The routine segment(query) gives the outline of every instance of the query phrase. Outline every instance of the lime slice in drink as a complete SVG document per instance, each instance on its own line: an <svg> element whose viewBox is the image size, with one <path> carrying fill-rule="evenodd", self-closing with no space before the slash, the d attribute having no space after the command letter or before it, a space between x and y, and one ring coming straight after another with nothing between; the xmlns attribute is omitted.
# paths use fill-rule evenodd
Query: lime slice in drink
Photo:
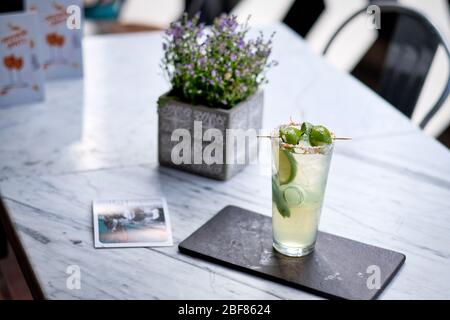
<svg viewBox="0 0 450 320"><path fill-rule="evenodd" d="M276 176L272 176L272 199L282 217L287 218L291 217L290 216L290 211L287 203L283 196L283 194L279 187L278 182Z"/></svg>
<svg viewBox="0 0 450 320"><path fill-rule="evenodd" d="M296 186L295 185L291 185L284 188L283 193L284 198L288 206L297 206L301 204L304 200L304 195L302 190Z"/></svg>
<svg viewBox="0 0 450 320"><path fill-rule="evenodd" d="M312 146L320 146L327 145L332 143L332 138L331 134L328 129L323 126L314 126L311 130L310 132L309 141Z"/></svg>
<svg viewBox="0 0 450 320"><path fill-rule="evenodd" d="M294 157L290 151L282 149L280 149L279 154L279 180L281 185L287 184L291 182L295 177L297 172L297 166L296 161Z"/></svg>

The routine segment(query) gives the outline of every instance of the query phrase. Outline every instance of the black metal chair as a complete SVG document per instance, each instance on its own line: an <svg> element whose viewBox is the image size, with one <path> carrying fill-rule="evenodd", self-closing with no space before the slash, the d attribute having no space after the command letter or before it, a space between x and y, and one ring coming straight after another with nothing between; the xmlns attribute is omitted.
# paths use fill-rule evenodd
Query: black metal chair
<svg viewBox="0 0 450 320"><path fill-rule="evenodd" d="M396 14L396 23L390 41L379 84L376 92L407 116L411 117L439 45L443 46L450 64L450 48L439 30L425 15L414 9L399 4L380 1L375 1L371 3L379 6L381 13L381 28L383 24L383 14ZM445 88L435 104L420 122L420 127L424 128L440 109L446 100L450 92L450 74L449 76ZM359 15L366 13L368 7L364 7L353 14L341 25L333 35L322 53L326 54L334 41L343 29Z"/></svg>
<svg viewBox="0 0 450 320"><path fill-rule="evenodd" d="M20 11L24 10L24 0L2 0L0 4L0 13L7 13Z"/></svg>
<svg viewBox="0 0 450 320"><path fill-rule="evenodd" d="M199 12L201 13L200 17L200 21L208 24L212 24L215 18L219 16L223 13L229 13L236 5L241 0L185 0L185 10L190 18Z"/></svg>
<svg viewBox="0 0 450 320"><path fill-rule="evenodd" d="M323 0L305 1L299 0L295 0L292 4L282 22L287 25L292 29L298 33L303 37L305 37L314 25L319 17L325 9L325 4Z"/></svg>
<svg viewBox="0 0 450 320"><path fill-rule="evenodd" d="M292 4L283 21L287 25L292 29L304 37L309 31L325 8L324 0L305 1L295 0ZM241 0L185 0L185 10L190 17L199 12L201 13L200 20L208 24L212 23L216 17L223 13L230 13Z"/></svg>

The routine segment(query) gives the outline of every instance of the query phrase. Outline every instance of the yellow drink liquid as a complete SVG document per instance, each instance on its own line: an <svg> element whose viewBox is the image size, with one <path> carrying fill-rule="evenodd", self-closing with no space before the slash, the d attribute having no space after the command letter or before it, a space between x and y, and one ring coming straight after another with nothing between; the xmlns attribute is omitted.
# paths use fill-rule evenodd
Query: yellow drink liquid
<svg viewBox="0 0 450 320"><path fill-rule="evenodd" d="M272 143L273 174L272 179L272 200L273 232L274 248L281 253L290 256L303 256L313 251L319 223L333 149L333 145L327 145L319 147L313 147L306 145L302 145L294 150L287 150L282 147L279 139L273 138Z"/></svg>

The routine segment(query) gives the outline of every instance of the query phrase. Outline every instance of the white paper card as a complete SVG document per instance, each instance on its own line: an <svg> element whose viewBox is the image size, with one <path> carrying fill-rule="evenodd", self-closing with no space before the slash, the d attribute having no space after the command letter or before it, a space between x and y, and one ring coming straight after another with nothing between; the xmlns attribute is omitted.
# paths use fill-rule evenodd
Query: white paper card
<svg viewBox="0 0 450 320"><path fill-rule="evenodd" d="M83 73L82 52L82 0L26 0L26 9L30 12L35 12L39 14L41 32L40 33L43 45L43 66L47 79L70 78L82 77Z"/></svg>
<svg viewBox="0 0 450 320"><path fill-rule="evenodd" d="M169 246L173 245L169 213L165 199L160 198L158 199L136 200L119 200L93 201L93 208L94 242L96 248L121 247L136 247Z"/></svg>
<svg viewBox="0 0 450 320"><path fill-rule="evenodd" d="M36 14L24 13L17 13L15 14L0 14L0 107L30 102L41 101L44 99L44 76L41 63L40 54L40 45L37 32L38 28L38 18Z"/></svg>

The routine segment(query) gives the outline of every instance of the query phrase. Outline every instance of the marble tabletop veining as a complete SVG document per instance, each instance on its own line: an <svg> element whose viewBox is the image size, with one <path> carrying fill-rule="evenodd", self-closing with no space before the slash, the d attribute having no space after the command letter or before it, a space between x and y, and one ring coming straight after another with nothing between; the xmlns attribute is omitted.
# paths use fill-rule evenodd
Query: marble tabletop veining
<svg viewBox="0 0 450 320"><path fill-rule="evenodd" d="M0 109L0 190L17 233L46 297L50 299L178 299L317 299L315 295L214 264L180 254L177 245L226 205L236 205L267 215L271 214L270 166L267 160L267 147L262 142L261 163L250 166L231 180L220 182L157 166L157 128L156 99L170 88L157 65L162 54L160 33L142 33L131 35L93 36L84 40L85 79L47 83L46 102ZM278 24L262 31L276 30L273 55L280 65L268 73L270 82L265 88L264 129L270 129L292 116L328 126L338 135L354 137L351 142L341 142L336 145L321 223L321 230L397 251L406 255L406 264L379 298L386 299L450 299L450 154L447 149L412 125L409 120L354 78L337 70L311 51L303 40L284 25ZM163 248L99 249L93 248L92 199L138 199L164 196L168 202L175 246ZM81 290L69 290L66 285L68 265L79 265L82 273Z"/></svg>

